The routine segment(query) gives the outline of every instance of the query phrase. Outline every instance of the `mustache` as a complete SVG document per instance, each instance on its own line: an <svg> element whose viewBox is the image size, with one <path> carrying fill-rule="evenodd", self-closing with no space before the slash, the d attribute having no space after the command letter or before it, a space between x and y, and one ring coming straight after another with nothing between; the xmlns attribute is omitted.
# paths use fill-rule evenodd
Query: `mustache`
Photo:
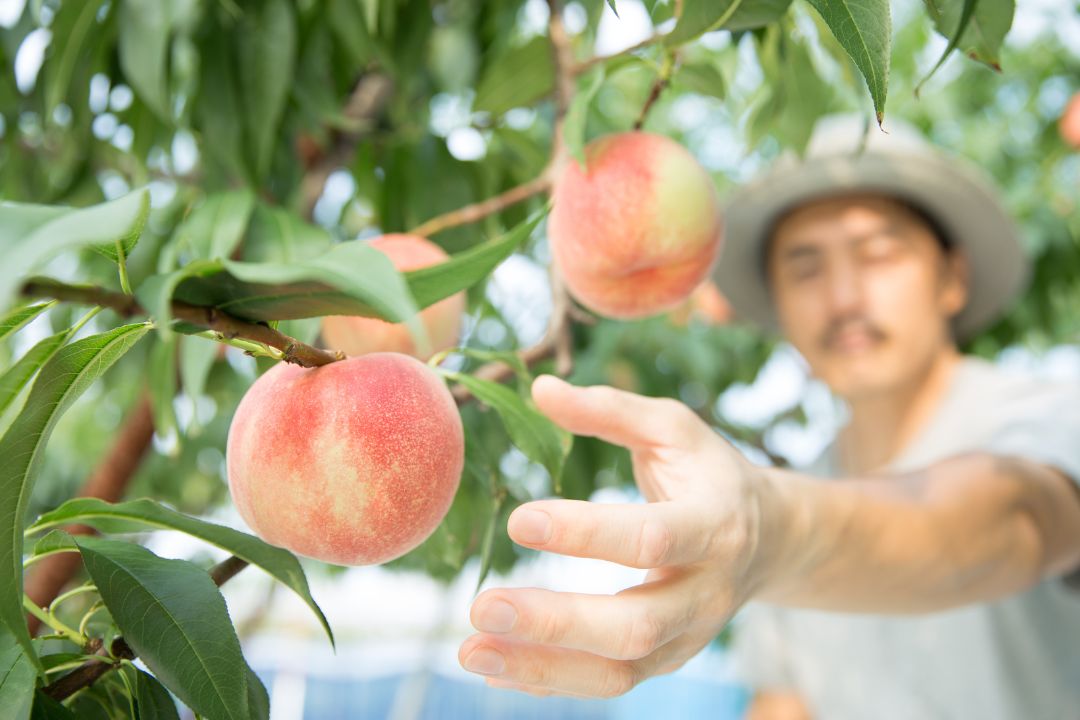
<svg viewBox="0 0 1080 720"><path fill-rule="evenodd" d="M881 342L888 338L886 332L864 315L840 317L832 321L821 335L820 343L821 347L827 350L833 349L838 342L839 338L843 333L853 330L864 332L876 342Z"/></svg>

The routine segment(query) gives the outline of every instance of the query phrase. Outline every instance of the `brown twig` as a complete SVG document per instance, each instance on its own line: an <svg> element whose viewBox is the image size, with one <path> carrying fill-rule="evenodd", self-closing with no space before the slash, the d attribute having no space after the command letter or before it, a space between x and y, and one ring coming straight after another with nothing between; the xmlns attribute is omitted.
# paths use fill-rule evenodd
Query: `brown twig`
<svg viewBox="0 0 1080 720"><path fill-rule="evenodd" d="M123 660L135 660L136 653L121 636L115 639L107 653L100 640L91 641L99 647L92 653L102 659L88 661L69 673L43 688L44 693L55 700L62 701L82 689L90 686L105 674L121 666ZM221 586L249 564L236 556L231 556L209 570L209 574L216 585Z"/></svg>
<svg viewBox="0 0 1080 720"><path fill-rule="evenodd" d="M171 304L173 316L188 323L213 330L230 339L239 337L261 343L279 350L283 353L283 360L306 367L322 366L345 358L342 353L312 347L266 325L244 321L211 307L197 306L174 300ZM81 286L69 285L46 279L36 279L26 283L21 290L23 296L35 298L50 298L73 303L96 305L111 309L123 317L147 314L134 297L95 286Z"/></svg>
<svg viewBox="0 0 1080 720"><path fill-rule="evenodd" d="M657 33L626 49L607 55L595 56L573 65L571 71L574 76L579 75L598 65L620 57L632 54L645 48L662 41L665 38L665 34Z"/></svg>
<svg viewBox="0 0 1080 720"><path fill-rule="evenodd" d="M474 222L522 201L547 191L551 185L550 173L546 169L539 176L530 181L512 188L498 195L487 199L432 218L408 231L411 234L428 237L446 229Z"/></svg>
<svg viewBox="0 0 1080 720"><path fill-rule="evenodd" d="M372 128L374 120L386 105L393 91L393 84L389 76L377 71L372 71L365 74L359 79L342 111L343 116L351 126L348 130L335 130L329 150L312 152L310 158L305 158L306 169L301 182L300 192L301 212L304 217L311 219L316 204L322 193L329 175L337 169L348 164L360 137Z"/></svg>

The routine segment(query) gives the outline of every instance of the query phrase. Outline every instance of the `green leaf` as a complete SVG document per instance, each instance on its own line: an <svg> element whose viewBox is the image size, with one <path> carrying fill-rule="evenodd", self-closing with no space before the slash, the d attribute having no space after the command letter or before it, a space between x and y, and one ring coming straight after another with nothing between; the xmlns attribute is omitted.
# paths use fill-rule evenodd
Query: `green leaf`
<svg viewBox="0 0 1080 720"><path fill-rule="evenodd" d="M500 237L478 245L452 256L448 261L405 273L405 278L418 307L425 308L447 297L471 287L490 275L498 265L526 242L546 214L546 209L534 213Z"/></svg>
<svg viewBox="0 0 1080 720"><path fill-rule="evenodd" d="M55 305L56 300L14 308L0 318L0 341L15 333L34 319L43 312Z"/></svg>
<svg viewBox="0 0 1080 720"><path fill-rule="evenodd" d="M718 68L708 60L699 62L682 65L674 76L673 83L697 94L714 97L723 100L726 93L725 81Z"/></svg>
<svg viewBox="0 0 1080 720"><path fill-rule="evenodd" d="M215 193L208 196L190 214L176 231L177 241L189 250L193 259L224 259L229 258L241 240L255 206L255 196L250 190L235 190Z"/></svg>
<svg viewBox="0 0 1080 720"><path fill-rule="evenodd" d="M71 209L63 213L53 213L52 219L39 225L30 233L16 236L10 229L0 230L0 248L5 258L5 270L0 275L0 307L6 307L28 273L62 251L82 247L92 247L114 261L118 259L116 248L117 241L122 244L125 256L129 256L144 228L149 212L149 193L144 190L138 190L115 200L83 209ZM0 202L0 228L6 228L7 220L12 214L25 218L25 206Z"/></svg>
<svg viewBox="0 0 1080 720"><path fill-rule="evenodd" d="M618 17L618 12L616 7L615 0L607 0L607 3L610 8L614 14Z"/></svg>
<svg viewBox="0 0 1080 720"><path fill-rule="evenodd" d="M449 379L462 385L479 400L494 409L499 415L513 443L530 459L544 466L548 471L554 484L558 487L564 462L572 443L572 436L559 428L532 406L531 402L500 383L484 380L477 377L439 368L440 372Z"/></svg>
<svg viewBox="0 0 1080 720"><path fill-rule="evenodd" d="M332 315L364 315L398 322L404 310L402 299L395 300L397 310L387 309L387 304L399 290L392 266L384 255L360 240L336 245L319 257L302 262L251 263L214 261L198 261L172 273L152 276L136 289L136 298L158 321L159 331L170 315L169 302L173 298L201 306L215 307L236 316L255 321L291 320ZM479 283L527 240L543 218L546 210L534 214L502 236L454 255L446 262L405 273L402 277L414 307L423 308ZM347 279L354 286L351 292L334 285ZM365 273L352 272L352 268L364 268ZM383 292L379 304L372 299Z"/></svg>
<svg viewBox="0 0 1080 720"><path fill-rule="evenodd" d="M888 83L891 41L891 19L888 0L809 0L863 75L872 98L879 124L883 121Z"/></svg>
<svg viewBox="0 0 1080 720"><path fill-rule="evenodd" d="M172 118L169 93L169 79L167 75L167 61L173 22L173 2L169 0L122 0L119 9L118 53L121 68L128 81L141 99L161 119L167 122Z"/></svg>
<svg viewBox="0 0 1080 720"><path fill-rule="evenodd" d="M174 701L168 690L154 677L137 667L134 671L135 677L135 697L138 720L179 720L179 715Z"/></svg>
<svg viewBox="0 0 1080 720"><path fill-rule="evenodd" d="M189 396L193 404L205 392L206 382L210 372L218 356L218 352L221 346L217 343L203 338L183 337L178 340L180 344L179 357L181 382L185 394ZM193 412L193 422L197 420Z"/></svg>
<svg viewBox="0 0 1080 720"><path fill-rule="evenodd" d="M17 640L4 625L0 625L0 708L4 708L4 717L10 720L26 720L30 715L37 674L33 663L27 656Z"/></svg>
<svg viewBox="0 0 1080 720"><path fill-rule="evenodd" d="M67 98L80 57L84 55L88 41L94 38L97 28L96 16L104 0L86 0L85 2L65 3L60 6L50 28L54 35L54 40L49 46L42 72L45 90L45 117L50 118L56 107Z"/></svg>
<svg viewBox="0 0 1080 720"><path fill-rule="evenodd" d="M248 262L270 262L287 263L314 258L328 251L331 247L331 237L327 231L304 221L295 213L282 208L276 208L260 204L254 208L247 237L244 246L243 261Z"/></svg>
<svg viewBox="0 0 1080 720"><path fill-rule="evenodd" d="M934 23L936 30L943 36L951 40L950 45L943 58L956 46L974 59L1000 71L1000 51L1006 35L1011 27L1015 11L1015 0L925 0L927 11ZM965 22L965 13L970 14L970 18Z"/></svg>
<svg viewBox="0 0 1080 720"><path fill-rule="evenodd" d="M30 716L31 720L75 720L75 715L63 705L50 697L43 692L39 691L35 693L32 711Z"/></svg>
<svg viewBox="0 0 1080 720"><path fill-rule="evenodd" d="M606 69L602 66L597 66L588 72L582 80L578 90L570 104L564 120L563 135L567 150L580 164L585 165L585 157L584 152L586 124L589 106L604 81Z"/></svg>
<svg viewBox="0 0 1080 720"><path fill-rule="evenodd" d="M143 547L131 543L92 537L76 538L88 574L96 585L101 597L128 644L160 681L196 712L207 717L237 720L248 720L250 716L247 692L248 668L221 593L205 571L188 561L161 558Z"/></svg>
<svg viewBox="0 0 1080 720"><path fill-rule="evenodd" d="M249 165L257 179L263 177L268 169L275 144L280 140L279 127L292 81L296 50L296 27L291 4L286 0L267 0L246 8L239 28L232 35L238 58L241 111L246 130Z"/></svg>
<svg viewBox="0 0 1080 720"><path fill-rule="evenodd" d="M684 0L682 12L674 28L664 39L664 43L670 47L684 44L707 32L720 29L737 13L742 4L742 0Z"/></svg>
<svg viewBox="0 0 1080 720"><path fill-rule="evenodd" d="M64 347L42 368L21 412L0 442L0 529L0 572L5 581L0 585L0 621L7 626L29 654L33 652L22 609L22 562L24 517L45 446L55 424L66 409L99 377L149 330L149 323L128 325L82 339Z"/></svg>
<svg viewBox="0 0 1080 720"><path fill-rule="evenodd" d="M735 32L759 28L777 21L785 14L792 0L743 0L733 14L723 23L723 28Z"/></svg>
<svg viewBox="0 0 1080 720"><path fill-rule="evenodd" d="M960 17L957 24L945 49L933 67L919 82L915 87L914 94L918 97L924 84L932 78L956 48L963 34L967 28L979 0L962 0L963 4Z"/></svg>
<svg viewBox="0 0 1080 720"><path fill-rule="evenodd" d="M550 41L545 36L538 36L523 45L510 48L497 58L485 64L486 69L477 86L473 109L477 111L500 115L513 108L528 106L551 93L554 87L554 67Z"/></svg>
<svg viewBox="0 0 1080 720"><path fill-rule="evenodd" d="M183 514L148 499L142 499L113 504L94 498L76 498L66 502L54 510L39 517L27 531L36 532L53 527L76 523L85 524L103 530L110 530L109 522L122 521L135 524L128 531L147 528L177 530L210 543L262 569L296 593L314 612L333 643L333 636L327 620L311 595L305 575L296 557L286 550L268 544L256 537L230 528L206 522ZM55 538L45 550L62 545L63 539ZM55 531L42 538L39 545L53 535Z"/></svg>
<svg viewBox="0 0 1080 720"><path fill-rule="evenodd" d="M39 341L6 371L0 377L0 414L2 414L15 399L43 365L65 344L72 334L70 330L66 330Z"/></svg>
<svg viewBox="0 0 1080 720"><path fill-rule="evenodd" d="M71 535L66 532L59 530L52 530L36 542L30 555L33 558L65 552L77 552L78 550Z"/></svg>
<svg viewBox="0 0 1080 720"><path fill-rule="evenodd" d="M146 370L153 418L154 430L162 437L166 437L177 431L177 420L173 402L177 392L177 355L176 334L166 337L158 337L152 346L148 360L149 366Z"/></svg>
<svg viewBox="0 0 1080 720"><path fill-rule="evenodd" d="M485 527L480 549L480 569L475 592L479 592L491 569L494 544L495 533L505 496L497 493L493 501L490 519Z"/></svg>

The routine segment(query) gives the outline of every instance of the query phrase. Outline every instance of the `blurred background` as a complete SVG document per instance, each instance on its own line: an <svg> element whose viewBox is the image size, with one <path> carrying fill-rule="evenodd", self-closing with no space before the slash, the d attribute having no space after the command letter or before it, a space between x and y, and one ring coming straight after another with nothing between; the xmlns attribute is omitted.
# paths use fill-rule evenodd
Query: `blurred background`
<svg viewBox="0 0 1080 720"><path fill-rule="evenodd" d="M149 186L153 208L148 232L129 262L134 279L170 267L189 210L212 191L253 188L269 221L313 222L342 240L399 230L534 178L548 162L551 130L551 66L546 41L549 7L545 0L305 0L251 3L234 0L0 0L0 199L81 205ZM313 589L337 636L336 654L304 604L257 572L243 573L223 589L248 657L271 691L272 718L548 718L740 717L748 697L724 650L725 636L683 669L610 702L543 699L490 689L458 668L455 651L469 633L468 606L477 588L484 531L495 528L486 587L506 584L609 593L639 582L641 573L603 563L531 554L510 545L504 519L519 501L553 494L549 475L512 446L500 424L475 403L462 409L469 436L469 468L450 515L428 543L390 566L346 569L306 562ZM1027 0L1019 6L994 68L956 53L914 94L946 46L919 2L892 2L894 47L886 117L910 120L938 144L974 160L996 179L1022 231L1036 270L1028 292L1003 320L972 341L966 349L1019 371L1080 379L1080 154L1063 140L1058 122L1080 85L1080 8L1071 0ZM648 395L676 397L692 407L758 462L809 463L844 420L844 410L808 373L795 351L740 325L714 290L705 287L685 307L664 317L631 323L602 320L574 325L574 383L608 383ZM801 150L817 117L837 110L873 111L863 82L808 4L795 0L779 21L757 31L708 33L680 50L680 67L644 124L685 144L712 174L722 197L785 150ZM79 491L119 437L142 421L147 453L120 490L128 497L153 496L188 512L243 528L228 500L224 476L224 438L234 407L262 366L235 349L213 356L189 340L179 348L182 392L166 400L145 391L158 363L151 348L140 346L68 413L56 430L34 499L35 512L51 508ZM471 294L464 344L498 351L527 347L541 339L551 311L544 229ZM674 0L617 0L618 15L602 0L565 2L563 20L578 59L618 54L671 27ZM660 53L649 47L609 62L585 124L588 138L632 126L658 73ZM624 451L580 438L568 458L561 494L607 503L637 498ZM435 237L450 252L461 251L513 225L544 201L538 199ZM69 321L71 310L59 306L40 317L0 354L0 367ZM75 282L112 278L112 264L89 255L55 260L46 274ZM358 119L348 111L364 78L385 77L390 88L374 110ZM157 532L146 543L163 556L192 558L208 551L185 537ZM244 257L275 257L285 231L245 237ZM318 323L291 321L289 333L314 341Z"/></svg>

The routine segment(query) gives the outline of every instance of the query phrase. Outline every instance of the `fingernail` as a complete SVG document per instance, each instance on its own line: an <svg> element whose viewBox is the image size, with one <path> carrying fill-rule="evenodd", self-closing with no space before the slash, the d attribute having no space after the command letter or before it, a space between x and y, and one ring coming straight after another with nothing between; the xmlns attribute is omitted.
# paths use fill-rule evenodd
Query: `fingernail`
<svg viewBox="0 0 1080 720"><path fill-rule="evenodd" d="M469 671L485 675L497 675L503 673L505 669L505 661L503 657L499 652L487 647L480 647L476 649L465 658L464 667Z"/></svg>
<svg viewBox="0 0 1080 720"><path fill-rule="evenodd" d="M503 600L495 600L487 604L477 619L476 629L484 632L499 633L509 632L513 627L517 619L517 613L513 606Z"/></svg>
<svg viewBox="0 0 1080 720"><path fill-rule="evenodd" d="M520 542L530 544L544 544L551 538L552 526L550 516L545 512L537 510L520 509L511 515L510 522L511 526L510 533L513 538Z"/></svg>

